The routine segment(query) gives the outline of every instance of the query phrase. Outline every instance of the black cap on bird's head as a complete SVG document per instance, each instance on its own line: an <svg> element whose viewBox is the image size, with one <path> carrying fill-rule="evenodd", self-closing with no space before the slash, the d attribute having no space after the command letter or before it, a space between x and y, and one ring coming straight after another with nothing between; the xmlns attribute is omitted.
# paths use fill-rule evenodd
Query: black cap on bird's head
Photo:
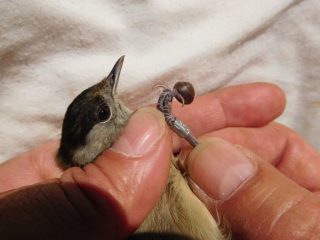
<svg viewBox="0 0 320 240"><path fill-rule="evenodd" d="M117 92L116 92L120 74L124 59L123 55L116 63L108 76L98 83L85 90L76 97L69 106L66 112L63 123L61 141L57 157L64 167L75 166L82 166L89 162L93 161L103 150L111 146L112 144L119 135L129 116L129 111L117 97Z"/></svg>

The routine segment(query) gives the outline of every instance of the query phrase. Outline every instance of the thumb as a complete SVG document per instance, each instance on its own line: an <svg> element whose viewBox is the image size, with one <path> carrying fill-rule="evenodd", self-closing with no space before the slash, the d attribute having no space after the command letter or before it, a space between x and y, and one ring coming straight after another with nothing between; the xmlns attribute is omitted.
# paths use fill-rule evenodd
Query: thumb
<svg viewBox="0 0 320 240"><path fill-rule="evenodd" d="M32 237L32 239L124 239L138 227L146 217L161 196L167 180L172 152L172 145L171 136L166 126L162 115L155 110L148 108L139 110L132 115L119 140L114 144L113 148L106 151L93 162L83 168L75 167L66 170L60 178L22 188L0 193L0 234L3 239L23 239Z"/></svg>
<svg viewBox="0 0 320 240"><path fill-rule="evenodd" d="M198 196L207 206L212 213L218 212L231 226L231 230L236 239L313 239L320 235L320 226L317 222L320 216L320 199L310 192L298 185L281 173L274 167L247 150L239 148L221 139L215 138L206 138L190 153L188 161L188 171L193 182L203 190L198 192L196 187L195 192Z"/></svg>
<svg viewBox="0 0 320 240"><path fill-rule="evenodd" d="M70 168L62 177L62 181L65 189L67 189L68 198L75 204L77 209L88 212L92 211L92 205L94 205L94 210L98 210L105 218L104 230L113 232L115 238L123 238L127 234L136 229L144 220L160 198L165 186L168 176L170 163L172 152L172 144L171 135L167 128L162 114L156 110L151 108L144 108L135 112L131 117L122 134L110 149L106 151L95 161L87 165L83 169L77 168ZM79 203L79 195L83 194L84 197L89 199L89 206ZM71 187L75 182L81 191L76 191ZM95 214L91 214L89 218Z"/></svg>

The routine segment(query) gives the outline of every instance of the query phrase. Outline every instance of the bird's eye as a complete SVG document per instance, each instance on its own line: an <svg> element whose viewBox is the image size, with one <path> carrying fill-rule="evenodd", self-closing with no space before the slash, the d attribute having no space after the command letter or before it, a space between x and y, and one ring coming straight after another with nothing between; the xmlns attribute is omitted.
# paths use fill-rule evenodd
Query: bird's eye
<svg viewBox="0 0 320 240"><path fill-rule="evenodd" d="M98 117L99 121L101 122L105 122L109 120L111 116L111 112L110 108L106 105L103 105L103 106L99 108Z"/></svg>

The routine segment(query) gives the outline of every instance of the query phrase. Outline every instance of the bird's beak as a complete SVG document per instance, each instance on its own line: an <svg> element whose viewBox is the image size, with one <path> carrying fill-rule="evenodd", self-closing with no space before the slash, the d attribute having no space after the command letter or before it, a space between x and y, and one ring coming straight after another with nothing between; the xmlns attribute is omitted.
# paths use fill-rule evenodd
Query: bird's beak
<svg viewBox="0 0 320 240"><path fill-rule="evenodd" d="M124 60L124 57L126 56L121 56L115 64L111 72L110 73L111 77L110 82L111 87L112 85L112 93L115 94L118 84L120 74Z"/></svg>

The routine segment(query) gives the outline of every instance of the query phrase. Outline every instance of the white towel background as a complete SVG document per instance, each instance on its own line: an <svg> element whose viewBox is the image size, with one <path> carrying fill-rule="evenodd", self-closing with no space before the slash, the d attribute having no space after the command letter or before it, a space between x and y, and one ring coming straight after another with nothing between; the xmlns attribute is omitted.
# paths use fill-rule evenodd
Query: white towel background
<svg viewBox="0 0 320 240"><path fill-rule="evenodd" d="M165 83L172 86L174 82L180 80L191 81L199 94L218 87L247 82L266 81L278 84L284 89L287 95L287 110L278 120L296 130L318 149L320 149L319 135L320 131L320 0L270 0L266 1L258 0L187 0L84 0L78 1L0 0L0 162L50 139L59 138L63 116L68 105L77 94L109 73L116 60L122 55L126 57L118 89L122 97L133 107L156 101L157 92L138 93L142 86L151 86L155 83Z"/></svg>

